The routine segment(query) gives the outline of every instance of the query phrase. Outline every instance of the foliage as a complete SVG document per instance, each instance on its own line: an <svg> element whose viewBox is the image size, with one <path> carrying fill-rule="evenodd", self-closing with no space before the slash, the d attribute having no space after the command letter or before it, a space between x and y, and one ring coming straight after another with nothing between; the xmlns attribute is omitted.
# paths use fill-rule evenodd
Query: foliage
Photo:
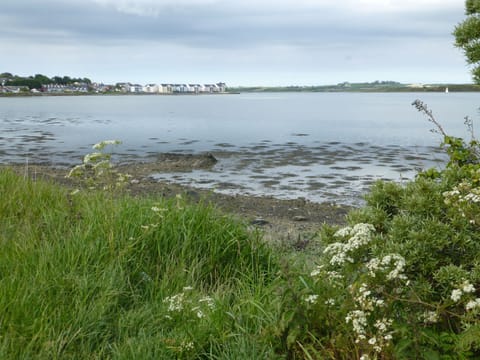
<svg viewBox="0 0 480 360"><path fill-rule="evenodd" d="M456 40L455 45L464 51L468 63L474 66L472 72L474 80L477 84L480 84L480 0L466 0L466 12L467 18L455 28L454 33Z"/></svg>
<svg viewBox="0 0 480 360"><path fill-rule="evenodd" d="M0 172L0 192L4 195L0 208L0 357L5 359L28 358L257 359L479 359L480 355L480 154L471 119L465 121L472 138L468 141L447 135L425 103L417 101L413 105L425 115L443 137L443 145L450 159L444 169L432 169L419 173L415 179L403 184L378 180L366 196L366 206L351 212L345 228L323 225L313 247L323 249L315 264L301 261L308 257L298 253L280 261L257 234L205 204L191 206L180 193L175 199L135 199L102 191L72 192L49 184L22 179L8 171ZM114 139L94 145L95 153L87 155L77 171L87 184L113 191L117 189L117 175L105 148L119 144Z"/></svg>
<svg viewBox="0 0 480 360"><path fill-rule="evenodd" d="M90 189L101 189L109 191L117 190L123 187L130 177L130 175L121 173L115 169L112 160L112 153L105 152L105 147L113 147L121 144L121 141L117 140L104 140L92 146L95 151L84 156L82 164L77 165L70 170L66 177L78 179Z"/></svg>
<svg viewBox="0 0 480 360"><path fill-rule="evenodd" d="M24 77L18 76L13 75L9 73L0 74L0 78L6 78L5 85L10 86L27 86L31 89L36 89L38 90L42 88L42 86L51 84L66 85L72 85L76 83L80 83L91 84L91 80L87 78L72 78L68 76L55 76L51 78L47 76L40 74L36 74L33 76Z"/></svg>
<svg viewBox="0 0 480 360"><path fill-rule="evenodd" d="M161 198L139 199L119 195L112 198L102 191L78 192L72 195L68 189L40 181L25 179L8 170L0 170L0 293L0 359L210 359L275 358L269 336L256 336L274 325L277 309L273 286L278 268L270 250L255 233L249 233L243 225L221 214L208 205L190 205L180 196L171 200Z"/></svg>
<svg viewBox="0 0 480 360"><path fill-rule="evenodd" d="M478 142L474 137L468 142L447 135L425 104L418 101L413 104L426 115L444 137L444 146L450 158L444 170L422 172L412 181L404 185L380 181L376 183L366 197L367 205L349 214L349 226L342 229L324 226L319 237L324 249L316 267L311 269L310 275L302 276L295 290L298 297L304 297L296 311L308 320L303 332L293 334L295 347L305 358L346 359L475 359L480 357L480 169ZM295 321L289 328L295 328Z"/></svg>

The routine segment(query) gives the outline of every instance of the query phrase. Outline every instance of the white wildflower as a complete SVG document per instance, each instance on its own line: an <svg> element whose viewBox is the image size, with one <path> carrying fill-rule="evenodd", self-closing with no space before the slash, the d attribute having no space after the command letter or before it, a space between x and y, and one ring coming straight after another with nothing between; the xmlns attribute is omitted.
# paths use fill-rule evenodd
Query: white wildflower
<svg viewBox="0 0 480 360"><path fill-rule="evenodd" d="M471 293L475 292L475 288L467 279L462 285L461 290L465 293Z"/></svg>
<svg viewBox="0 0 480 360"><path fill-rule="evenodd" d="M393 335L392 334L388 334L384 336L384 340L387 342L391 341L393 339Z"/></svg>
<svg viewBox="0 0 480 360"><path fill-rule="evenodd" d="M95 153L91 153L84 156L83 163L86 164L97 161L105 156L104 154L97 152L93 152Z"/></svg>
<svg viewBox="0 0 480 360"><path fill-rule="evenodd" d="M345 237L350 235L352 230L352 228L350 227L345 227L343 228L338 230L334 235L336 237Z"/></svg>
<svg viewBox="0 0 480 360"><path fill-rule="evenodd" d="M194 344L195 343L191 342L182 341L180 345L181 351L189 351L193 349L194 348Z"/></svg>
<svg viewBox="0 0 480 360"><path fill-rule="evenodd" d="M342 265L346 262L354 263L354 259L349 254L369 243L375 230L373 225L361 223L356 225L353 227L347 227L339 230L335 233L334 237L345 237L350 236L346 243L335 242L329 245L325 248L324 253L331 256L330 261L330 265Z"/></svg>
<svg viewBox="0 0 480 360"><path fill-rule="evenodd" d="M66 176L66 178L70 178L78 176L81 176L85 170L85 165L81 164L83 165L77 165L72 168Z"/></svg>
<svg viewBox="0 0 480 360"><path fill-rule="evenodd" d="M180 312L183 310L184 306L184 293L180 293L169 297L166 297L163 302L168 304L168 311L171 312Z"/></svg>
<svg viewBox="0 0 480 360"><path fill-rule="evenodd" d="M198 307L196 307L191 310L196 313L197 318L201 319L205 317L205 315L203 311Z"/></svg>
<svg viewBox="0 0 480 360"><path fill-rule="evenodd" d="M101 150L105 148L106 146L111 145L116 145L121 144L121 141L117 140L105 140L103 141L102 141L93 145L92 148L96 150Z"/></svg>
<svg viewBox="0 0 480 360"><path fill-rule="evenodd" d="M386 277L388 281L389 280L400 279L406 279L406 276L403 274L405 266L405 259L401 256L397 254L390 254L385 256L381 259L375 258L371 259L366 265L366 269L367 268L371 277L376 277L376 273L385 272L390 270ZM393 269L391 268L393 264Z"/></svg>
<svg viewBox="0 0 480 360"><path fill-rule="evenodd" d="M308 296L303 300L306 302L311 304L315 304L317 302L318 296L318 295L313 294Z"/></svg>
<svg viewBox="0 0 480 360"><path fill-rule="evenodd" d="M206 303L207 307L211 309L213 309L215 308L215 304L213 299L212 298L207 296L207 297L202 298L198 301L201 303Z"/></svg>
<svg viewBox="0 0 480 360"><path fill-rule="evenodd" d="M451 294L450 298L455 302L458 302L461 298L462 294L462 290L458 289L454 289Z"/></svg>
<svg viewBox="0 0 480 360"><path fill-rule="evenodd" d="M351 322L352 324L353 329L357 335L358 339L365 338L365 337L367 322L367 316L365 312L361 310L354 310L350 312L349 312L346 317L345 319L347 324Z"/></svg>
<svg viewBox="0 0 480 360"><path fill-rule="evenodd" d="M478 308L480 308L480 298L476 298L475 300L470 300L465 306L466 311L469 311L474 310Z"/></svg>
<svg viewBox="0 0 480 360"><path fill-rule="evenodd" d="M332 306L336 305L335 304L335 300L332 298L330 298L325 301L325 305Z"/></svg>
<svg viewBox="0 0 480 360"><path fill-rule="evenodd" d="M369 274L371 277L375 277L376 276L376 272L380 269L380 265L381 261L377 258L373 258L366 264L366 268L369 270Z"/></svg>
<svg viewBox="0 0 480 360"><path fill-rule="evenodd" d="M480 196L476 194L472 193L469 193L464 197L465 201L476 203L479 203L480 201Z"/></svg>
<svg viewBox="0 0 480 360"><path fill-rule="evenodd" d="M312 277L316 277L320 275L322 271L323 267L323 266L320 265L315 268L315 269L311 271L310 276Z"/></svg>
<svg viewBox="0 0 480 360"><path fill-rule="evenodd" d="M423 321L426 324L432 324L437 323L439 319L436 311L427 311L422 315Z"/></svg>

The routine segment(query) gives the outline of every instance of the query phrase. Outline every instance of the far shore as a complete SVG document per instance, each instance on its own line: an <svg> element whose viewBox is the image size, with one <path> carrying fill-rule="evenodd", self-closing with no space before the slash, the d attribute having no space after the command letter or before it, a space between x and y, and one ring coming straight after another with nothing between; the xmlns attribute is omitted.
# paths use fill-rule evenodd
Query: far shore
<svg viewBox="0 0 480 360"><path fill-rule="evenodd" d="M415 93L436 92L440 93L451 92L480 92L480 85L470 84L428 84L415 86L402 84L390 85L378 85L374 83L367 83L363 84L352 84L347 86L343 84L333 85L311 86L283 86L279 87L251 86L242 86L227 88L226 92L203 93L183 92L167 93L150 93L144 92L140 93L120 92L61 92L57 93L35 92L5 93L0 93L0 97L14 97L59 96L200 96L223 95L232 95L244 93L280 93L284 92L297 93L317 93L321 92L332 93L354 92L359 93Z"/></svg>

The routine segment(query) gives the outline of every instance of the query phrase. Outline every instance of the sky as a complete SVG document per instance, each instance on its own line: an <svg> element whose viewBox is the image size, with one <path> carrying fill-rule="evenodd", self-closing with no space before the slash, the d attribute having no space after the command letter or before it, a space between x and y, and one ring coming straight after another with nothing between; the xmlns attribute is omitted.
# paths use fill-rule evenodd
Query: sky
<svg viewBox="0 0 480 360"><path fill-rule="evenodd" d="M229 86L249 86L324 85L345 82L397 81L404 83L472 83L469 70L461 50L454 47L453 28L465 18L464 1L460 0L40 0L0 0L0 71L26 76L40 73L49 76L89 77L92 81L107 83L125 82L140 83L202 83L225 82Z"/></svg>

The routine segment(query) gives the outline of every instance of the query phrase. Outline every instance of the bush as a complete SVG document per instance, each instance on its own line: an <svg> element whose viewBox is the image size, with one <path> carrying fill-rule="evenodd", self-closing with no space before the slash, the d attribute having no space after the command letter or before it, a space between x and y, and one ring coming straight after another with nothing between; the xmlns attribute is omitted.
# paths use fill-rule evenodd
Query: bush
<svg viewBox="0 0 480 360"><path fill-rule="evenodd" d="M426 114L444 136L443 145L451 158L444 170L426 170L404 186L389 182L378 181L366 197L366 206L349 214L349 226L340 230L326 225L320 233L320 240L324 247L323 256L310 274L302 277L295 290L304 300L296 310L306 321L303 332L295 334L295 341L291 342L293 350L307 358L358 359L474 359L480 358L480 167L478 142L474 138L469 142L446 135L424 104L416 101L415 106Z"/></svg>

